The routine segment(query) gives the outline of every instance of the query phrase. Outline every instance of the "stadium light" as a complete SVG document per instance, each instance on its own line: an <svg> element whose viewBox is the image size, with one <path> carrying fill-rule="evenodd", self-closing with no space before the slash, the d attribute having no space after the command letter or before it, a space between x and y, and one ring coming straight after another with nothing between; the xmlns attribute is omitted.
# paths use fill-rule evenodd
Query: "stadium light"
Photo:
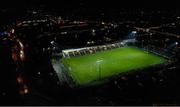
<svg viewBox="0 0 180 107"><path fill-rule="evenodd" d="M132 31L133 34L136 34L138 32L136 31Z"/></svg>
<svg viewBox="0 0 180 107"><path fill-rule="evenodd" d="M176 45L178 45L178 42L175 42Z"/></svg>
<svg viewBox="0 0 180 107"><path fill-rule="evenodd" d="M124 45L124 42L119 43L122 45Z"/></svg>
<svg viewBox="0 0 180 107"><path fill-rule="evenodd" d="M55 42L53 41L49 42L53 45Z"/></svg>
<svg viewBox="0 0 180 107"><path fill-rule="evenodd" d="M98 66L99 76L99 80L101 77L101 70L100 63L104 60L100 59L98 61L97 59Z"/></svg>

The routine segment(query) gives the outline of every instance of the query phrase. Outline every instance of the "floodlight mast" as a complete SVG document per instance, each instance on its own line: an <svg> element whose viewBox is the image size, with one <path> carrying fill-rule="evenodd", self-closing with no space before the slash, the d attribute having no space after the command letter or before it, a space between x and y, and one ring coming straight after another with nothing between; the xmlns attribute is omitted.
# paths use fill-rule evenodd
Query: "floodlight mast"
<svg viewBox="0 0 180 107"><path fill-rule="evenodd" d="M98 66L99 78L100 80L101 78L101 71L100 62L104 60L101 59L99 60L97 60Z"/></svg>

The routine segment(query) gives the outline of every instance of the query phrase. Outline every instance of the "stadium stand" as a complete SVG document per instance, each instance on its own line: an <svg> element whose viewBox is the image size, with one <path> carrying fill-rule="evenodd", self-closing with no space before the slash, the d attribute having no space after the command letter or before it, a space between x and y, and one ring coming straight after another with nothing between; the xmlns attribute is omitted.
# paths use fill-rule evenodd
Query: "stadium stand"
<svg viewBox="0 0 180 107"><path fill-rule="evenodd" d="M116 42L116 43L104 45L89 47L74 49L62 50L63 57L69 57L80 56L88 54L92 54L97 52L109 50L116 48L118 48L124 46L121 42Z"/></svg>
<svg viewBox="0 0 180 107"><path fill-rule="evenodd" d="M72 49L62 50L63 57L69 57L80 56L88 54L92 54L97 52L109 50L116 48L122 47L126 45L129 45L129 43L134 43L137 41L134 39L129 39L127 40L119 41L117 42L105 45L103 45L88 47L80 48L76 49Z"/></svg>

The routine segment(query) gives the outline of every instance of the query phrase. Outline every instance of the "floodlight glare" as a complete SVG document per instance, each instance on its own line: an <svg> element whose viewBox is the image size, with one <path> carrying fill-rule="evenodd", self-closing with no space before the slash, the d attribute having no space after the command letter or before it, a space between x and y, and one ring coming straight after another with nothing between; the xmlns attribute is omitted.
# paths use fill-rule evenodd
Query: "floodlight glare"
<svg viewBox="0 0 180 107"><path fill-rule="evenodd" d="M176 45L178 45L178 42L175 42Z"/></svg>
<svg viewBox="0 0 180 107"><path fill-rule="evenodd" d="M136 31L132 31L133 34L136 34L138 32Z"/></svg>

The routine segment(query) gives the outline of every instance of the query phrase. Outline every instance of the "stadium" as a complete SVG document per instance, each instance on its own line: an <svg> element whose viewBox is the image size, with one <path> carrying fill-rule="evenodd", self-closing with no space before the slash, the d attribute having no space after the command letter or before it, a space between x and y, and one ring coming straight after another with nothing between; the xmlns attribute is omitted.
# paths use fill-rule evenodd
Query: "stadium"
<svg viewBox="0 0 180 107"><path fill-rule="evenodd" d="M143 28L138 27L130 22L125 22L121 23L115 22L79 20L66 20L59 16L44 14L46 13L36 14L39 12L33 12L28 16L28 20L21 19L11 26L6 31L0 32L1 46L6 45L12 62L14 66L15 80L18 87L17 91L25 102L30 100L34 103L39 104L41 100L43 104L62 105L67 105L71 104L78 105L110 105L114 105L145 104L152 104L158 102L158 97L154 102L155 95L163 99L165 94L160 95L161 92L168 93L163 91L163 87L171 87L166 84L175 84L172 80L176 81L176 76L174 72L178 71L179 57L179 36L167 33L162 33L161 29L157 27ZM172 89L178 89L172 85ZM11 61L7 61L8 64Z"/></svg>
<svg viewBox="0 0 180 107"><path fill-rule="evenodd" d="M154 90L146 96L150 96L150 101L154 101L155 92L157 96L163 96L167 94L160 94L163 89L157 89L159 88L152 89L154 86L151 84L159 84L160 87L165 80L163 76L163 72L169 72L176 69L178 61L177 57L179 56L177 52L179 46L177 38L167 35L166 36L146 30L142 30L138 28L128 28L124 25L120 25L116 28L111 28L112 24L108 25L103 25L99 28L99 26L96 27L95 31L91 30L89 35L87 32L83 32L76 34L70 36L75 37L82 38L83 40L75 38L71 43L66 44L66 46L60 46L61 42L54 40L52 44L53 44L54 48L51 52L51 63L55 72L57 73L58 80L60 81L60 87L69 87L64 89L66 90L70 88L70 92L73 91L73 93L69 94L69 97L73 96L73 98L79 98L79 100L71 101L71 103L76 104L76 101L80 104L90 104L88 105L97 104L105 104L109 105L111 103L109 101L105 102L107 98L114 99L112 103L119 104L130 105L126 102L130 102L133 104L139 104L137 100L142 100L141 104L147 104L150 102L143 97L146 100L139 99L138 95L139 96L143 96L142 92L148 88ZM105 26L108 26L109 29L97 31ZM115 92L111 92L107 95L107 90L116 90ZM99 39L90 39L95 35ZM84 35L88 35L86 39L84 39ZM88 96L90 100L85 100ZM117 95L122 97L113 97ZM122 28L124 32L120 32ZM102 39L106 37L110 39ZM105 33L110 30L108 34ZM83 44L84 40L87 42ZM99 103L95 101L100 100ZM160 37L162 41L159 41ZM78 43L74 42L78 40ZM160 90L157 92L155 91Z"/></svg>
<svg viewBox="0 0 180 107"><path fill-rule="evenodd" d="M162 56L157 55L154 53L146 51L136 47L131 46L126 46L120 45L124 42L120 42L122 43L119 43L108 45L92 47L88 47L84 49L78 49L64 50L63 52L63 56L64 56L60 61L54 60L52 60L52 63L57 63L62 64L63 70L56 72L67 72L67 73L71 78L76 85L84 85L86 86L90 84L96 84L101 83L105 81L109 78L113 76L121 75L125 73L130 73L131 71L140 70L144 68L149 67L160 65L168 63L169 59L165 58ZM55 65L54 67L55 70L59 70Z"/></svg>
<svg viewBox="0 0 180 107"><path fill-rule="evenodd" d="M154 46L148 41L146 43L142 43L145 41L141 39L150 40L152 37L149 38L149 32L145 32L145 36L142 31L137 30L133 29L129 32L128 32L126 36L122 36L118 41L116 39L109 41L104 40L102 44L96 41L93 45L87 45L95 41L88 41L86 45L76 46L72 43L70 46L63 49L59 47L58 40L57 42L53 41L51 42L54 47L54 51L51 51L51 62L54 69L57 74L61 84L68 84L68 86L72 88L87 87L105 84L117 78L136 72L144 71L145 69L152 68L162 69L171 64L176 62L176 58L169 52L165 52L163 47L161 52L157 49L160 47L151 48ZM175 48L178 44L177 45L170 48ZM154 42L152 39L152 44ZM118 32L116 36L119 34ZM95 35L99 36L98 34ZM105 32L107 31L102 31ZM98 26L97 27L98 30ZM83 34L85 34L81 32Z"/></svg>

